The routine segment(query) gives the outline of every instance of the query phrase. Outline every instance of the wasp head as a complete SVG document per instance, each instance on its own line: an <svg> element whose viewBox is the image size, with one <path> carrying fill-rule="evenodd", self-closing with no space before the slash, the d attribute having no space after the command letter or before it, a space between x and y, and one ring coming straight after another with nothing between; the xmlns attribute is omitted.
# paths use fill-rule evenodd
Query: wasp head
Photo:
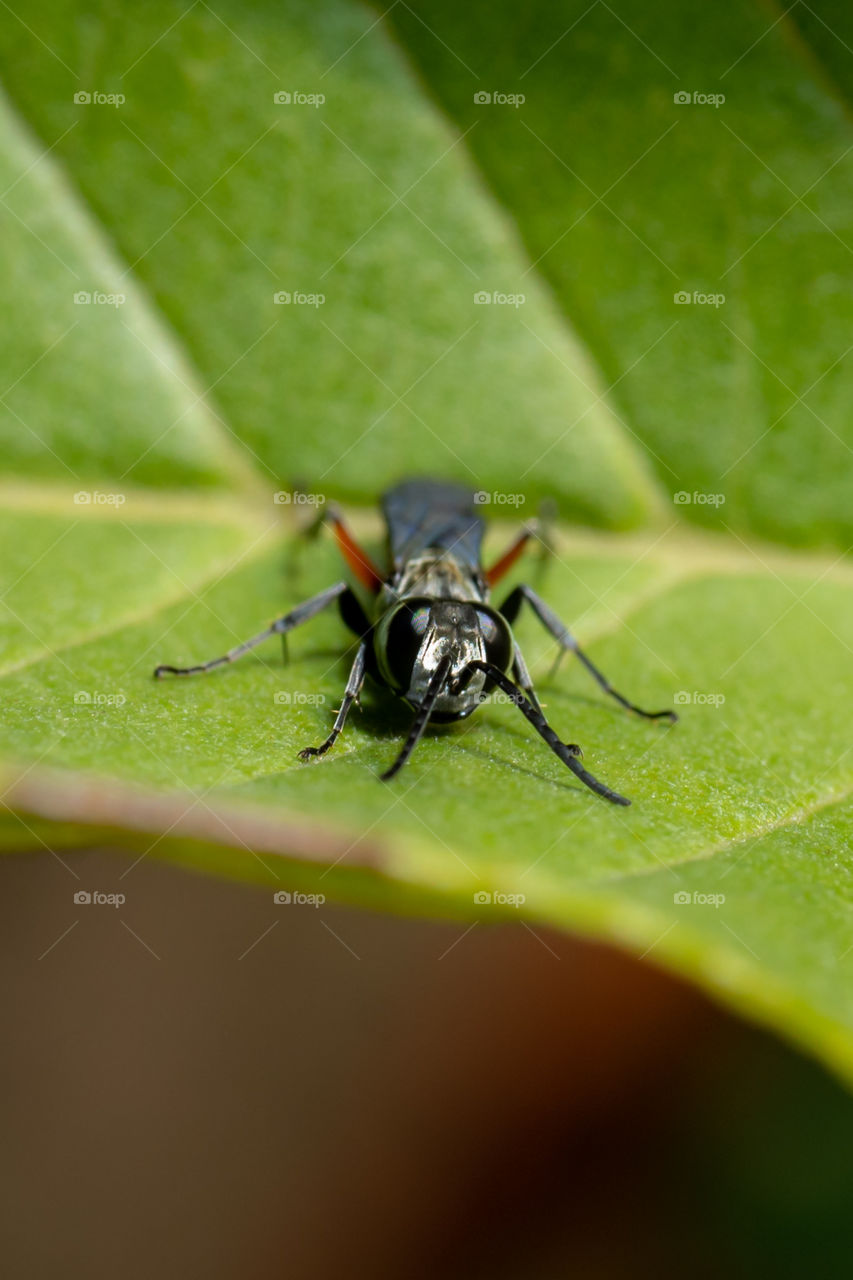
<svg viewBox="0 0 853 1280"><path fill-rule="evenodd" d="M431 680L443 659L449 656L450 664L445 683L435 703L433 719L439 721L463 718L476 709L487 692L485 674L467 671L467 665L474 660L487 661L506 673L512 664L513 642L508 622L499 614L482 603L414 597L401 601L385 614L374 633L374 649L380 673L391 688L412 705L418 708L423 702Z"/></svg>

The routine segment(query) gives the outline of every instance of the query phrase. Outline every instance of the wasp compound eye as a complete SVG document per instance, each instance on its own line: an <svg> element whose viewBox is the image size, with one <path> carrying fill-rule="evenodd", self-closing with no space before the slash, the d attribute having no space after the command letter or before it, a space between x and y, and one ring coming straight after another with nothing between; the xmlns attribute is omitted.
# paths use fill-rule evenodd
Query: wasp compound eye
<svg viewBox="0 0 853 1280"><path fill-rule="evenodd" d="M505 620L490 610L477 608L477 618L488 663L502 671L506 672L511 665L513 653L512 639L509 628Z"/></svg>
<svg viewBox="0 0 853 1280"><path fill-rule="evenodd" d="M425 598L413 598L406 601L395 609L377 637L380 648L377 656L393 687L401 691L409 689L416 660L429 624L431 602Z"/></svg>

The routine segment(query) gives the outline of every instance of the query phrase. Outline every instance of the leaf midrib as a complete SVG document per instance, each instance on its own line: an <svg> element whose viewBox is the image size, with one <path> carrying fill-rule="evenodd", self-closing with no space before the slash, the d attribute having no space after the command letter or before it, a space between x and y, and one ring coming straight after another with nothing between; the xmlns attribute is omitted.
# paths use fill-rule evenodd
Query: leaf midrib
<svg viewBox="0 0 853 1280"><path fill-rule="evenodd" d="M853 568L837 556L779 549L772 544L755 552L743 539L705 533L677 523L662 535L590 534L580 530L560 531L558 549L568 555L581 554L605 561L623 554L636 554L637 563L651 553L659 577L626 597L614 612L615 622L585 631L584 639L589 644L609 635L646 604L662 598L687 582L715 576L766 576L768 571L788 572L812 582L819 578L853 588ZM191 582L163 594L156 603L120 616L113 624L94 630L0 668L0 678L34 667L54 654L64 653L150 619L240 567L261 558L275 541L289 536L284 526L272 526L261 532L256 512L237 497L224 503L221 498L194 500L183 494L136 494L127 517L155 523L178 523L180 518L203 516L210 525L243 529L260 535L250 549L222 556L203 573L194 577ZM68 515L69 498L59 486L33 485L15 486L12 504L17 510ZM107 520L128 523L119 511L86 506L78 508L73 520ZM377 532L377 519L361 509L352 513L349 523L361 536ZM496 521L489 526L493 534L505 524ZM0 485L0 498L13 492ZM221 520L211 519L218 512Z"/></svg>

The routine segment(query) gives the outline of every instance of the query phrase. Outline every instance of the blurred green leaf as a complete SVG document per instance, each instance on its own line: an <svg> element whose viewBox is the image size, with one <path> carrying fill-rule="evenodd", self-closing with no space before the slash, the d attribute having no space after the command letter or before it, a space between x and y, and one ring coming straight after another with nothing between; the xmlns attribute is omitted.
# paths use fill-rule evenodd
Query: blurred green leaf
<svg viewBox="0 0 853 1280"><path fill-rule="evenodd" d="M39 136L23 142L24 126L8 121L10 182L17 180L4 205L12 237L3 240L29 320L14 364L25 376L7 396L0 424L10 467L28 473L56 469L53 457L39 457L21 421L38 437L49 420L53 447L78 472L89 462L85 448L113 463L116 410L138 417L159 445L182 409L163 411L125 383L116 389L111 415L87 434L46 403L52 365L75 368L74 413L95 421L104 360L132 363L152 379L152 394L184 350L192 360L208 426L233 433L270 493L296 478L328 492L365 500L404 470L441 470L493 490L512 477L528 496L554 492L578 517L617 526L636 523L662 504L642 453L608 408L598 370L527 263L512 226L483 190L460 137L429 107L409 68L363 9L348 2L190 6L159 0L132 15L114 0L84 7L37 0L26 22L9 30L0 65L14 108ZM169 456L152 457L122 422L121 471L131 483L181 483ZM137 332L146 293L160 311L160 343ZM125 307L74 306L77 291L128 294ZM482 292L526 298L519 306L475 303ZM91 212L50 173L60 161ZM321 107L273 99L298 92L326 96ZM93 93L126 97L119 106L73 100ZM47 338L58 342L44 363L28 370ZM52 57L33 37L48 30ZM112 262L103 241L118 249L124 263Z"/></svg>
<svg viewBox="0 0 853 1280"><path fill-rule="evenodd" d="M391 19L435 98L459 127L485 178L517 225L529 254L602 370L617 410L647 446L649 458L666 491L724 493L726 523L789 542L851 544L853 531L850 496L853 378L853 173L849 116L852 26L849 9L831 0L776 9L753 0L728 0L705 6L679 5L671 0L622 0L618 5L582 0L534 0L523 6L414 1L393 6ZM522 107L475 102L477 91L525 95ZM717 511L692 503L684 516L717 525Z"/></svg>

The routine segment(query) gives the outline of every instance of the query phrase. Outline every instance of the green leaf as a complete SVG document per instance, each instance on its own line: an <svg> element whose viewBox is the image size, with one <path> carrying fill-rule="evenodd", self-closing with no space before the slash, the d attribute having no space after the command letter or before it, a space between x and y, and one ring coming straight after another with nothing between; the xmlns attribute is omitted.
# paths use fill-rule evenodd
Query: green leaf
<svg viewBox="0 0 853 1280"><path fill-rule="evenodd" d="M849 61L853 39L849 12L842 4L795 5L772 14L756 0L729 0L706 6L681 6L671 1L590 5L584 0L539 0L517 7L438 0L428 6L395 4L391 15L403 41L444 110L458 125L490 186L514 218L529 254L598 362L620 413L642 440L666 490L725 494L728 523L788 542L850 545L853 535L850 495L853 365L848 336L853 320L853 171L850 166ZM524 106L478 105L476 91L525 94ZM691 503L685 516L716 524L715 509ZM816 61L824 56L837 80L828 83ZM720 305L693 303L694 294L725 299ZM724 98L722 105L692 100L694 94ZM482 41L498 21L501 39Z"/></svg>
<svg viewBox="0 0 853 1280"><path fill-rule="evenodd" d="M365 9L334 3L179 8L33 5L0 54L8 99L0 118L5 268L20 303L0 318L11 378L0 404L3 444L0 684L4 846L68 852L93 840L290 891L299 889L389 909L454 915L478 926L510 916L602 936L684 974L853 1075L853 1002L850 995L851 570L836 550L785 550L760 539L846 544L850 468L843 349L850 266L837 241L849 216L841 165L819 182L829 232L802 203L774 231L780 192L749 146L802 190L850 128L790 29L744 3L726 23L660 6L617 15L607 5L538 7L502 17L506 39L484 53L485 9L394 7L395 37ZM418 470L460 477L529 515L546 492L587 529L562 525L552 561L521 566L620 690L643 705L683 710L673 729L626 716L574 663L548 678L555 647L528 616L516 629L556 731L584 747L588 768L634 801L623 812L582 789L509 705L491 704L466 723L432 731L394 784L378 784L409 721L404 707L371 693L330 756L303 766L295 752L324 738L344 684L350 639L332 610L292 637L288 666L273 642L203 680L153 682L153 666L215 657L342 573L334 547L291 537L304 517L292 489L370 504L387 481ZM728 259L744 253L722 308L673 303L678 287L714 292ZM673 85L711 92L722 77L727 109L673 103ZM526 104L475 109L474 92L515 92L523 79ZM793 319L810 287L818 301L807 344ZM379 556L379 521L363 511L353 522ZM671 502L677 490L722 495L724 504ZM775 125L757 99L756 58L776 112ZM509 521L492 521L490 557L512 536ZM74 93L124 94L124 104L74 103ZM590 196L570 169L606 198L581 217ZM524 303L474 302L481 290ZM326 96L320 107L294 101L296 92ZM794 388L789 403L767 365ZM781 117L787 151L773 153Z"/></svg>
<svg viewBox="0 0 853 1280"><path fill-rule="evenodd" d="M33 330L19 362L23 370L36 358L44 329L57 338L77 318L72 336L91 353L77 360L63 341L50 358L80 365L79 413L100 385L105 327L150 377L164 358L151 339L133 341L125 308L74 306L78 289L114 294L134 278L161 311L162 340L173 337L168 364L190 355L208 414L238 437L270 494L294 478L361 500L404 470L441 469L493 490L512 478L527 497L555 492L576 515L613 526L636 523L661 503L644 458L607 407L596 365L560 318L545 286L531 276L512 227L482 190L459 137L424 102L410 70L378 31L363 39L373 20L354 5L262 4L248 13L237 3L185 10L160 0L128 22L122 6L105 2L84 14L39 0L0 54L0 69L13 102L39 134L24 155L23 126L8 125L11 169L20 180L7 199L21 294L34 299ZM19 424L54 417L37 398L49 384L40 365L5 400L8 412L0 424L12 466L30 472L32 449ZM115 408L132 404L158 442L176 417L122 385ZM155 463L123 429L131 482L158 483L169 460ZM60 158L90 209L88 216L70 192L43 191L54 158ZM98 237L94 217L120 252L124 266L85 250ZM273 99L306 86L327 97L322 109ZM483 290L527 298L523 306L475 304ZM51 218L62 232L58 263L42 246ZM75 103L74 94L125 94L124 104ZM276 294L326 299L322 304L275 304ZM518 477L515 455L520 437L526 441L525 475ZM33 41L39 29L49 30L52 57ZM61 278L31 288L47 267ZM76 228L76 255L64 248Z"/></svg>

